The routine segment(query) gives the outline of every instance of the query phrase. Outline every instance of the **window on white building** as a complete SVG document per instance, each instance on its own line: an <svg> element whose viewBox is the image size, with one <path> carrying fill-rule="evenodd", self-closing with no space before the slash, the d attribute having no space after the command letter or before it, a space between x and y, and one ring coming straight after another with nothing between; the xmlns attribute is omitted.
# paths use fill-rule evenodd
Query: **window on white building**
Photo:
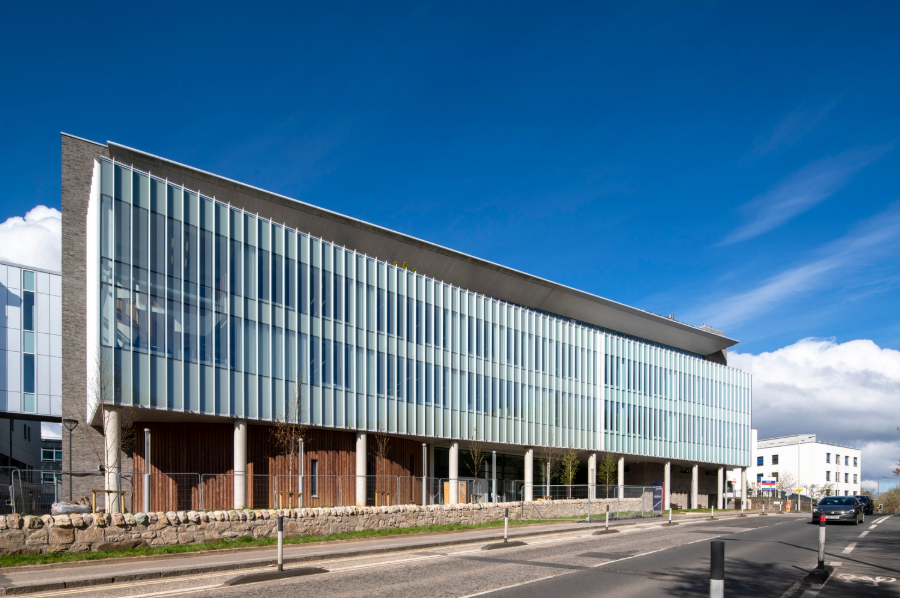
<svg viewBox="0 0 900 598"><path fill-rule="evenodd" d="M825 474L826 481L830 481L831 479L831 473L830 471L826 471Z"/></svg>
<svg viewBox="0 0 900 598"><path fill-rule="evenodd" d="M844 483L849 483L849 474L845 473L844 478Z"/></svg>
<svg viewBox="0 0 900 598"><path fill-rule="evenodd" d="M772 465L778 465L779 463L779 459L778 455L772 455Z"/></svg>
<svg viewBox="0 0 900 598"><path fill-rule="evenodd" d="M826 463L830 463L831 461L831 453L826 453Z"/></svg>
<svg viewBox="0 0 900 598"><path fill-rule="evenodd" d="M757 466L763 466L764 464L764 457L760 456L758 456L757 459Z"/></svg>
<svg viewBox="0 0 900 598"><path fill-rule="evenodd" d="M845 456L845 460L844 462L845 466L848 466L849 464L849 456Z"/></svg>
<svg viewBox="0 0 900 598"><path fill-rule="evenodd" d="M853 483L856 484L858 483L857 478L858 480L857 474L854 474L853 477Z"/></svg>
<svg viewBox="0 0 900 598"><path fill-rule="evenodd" d="M853 458L853 463L854 467L858 467L858 458L856 457Z"/></svg>

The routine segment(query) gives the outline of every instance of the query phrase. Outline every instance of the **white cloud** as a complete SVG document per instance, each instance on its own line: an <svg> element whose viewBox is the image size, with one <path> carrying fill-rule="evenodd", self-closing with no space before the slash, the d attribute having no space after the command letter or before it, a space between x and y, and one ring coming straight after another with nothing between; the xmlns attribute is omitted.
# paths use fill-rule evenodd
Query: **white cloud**
<svg viewBox="0 0 900 598"><path fill-rule="evenodd" d="M715 299L705 306L688 313L686 321L707 321L718 329L735 330L748 321L790 299L796 299L802 295L829 285L859 286L866 288L883 282L858 276L871 263L887 256L895 266L889 267L892 272L896 270L895 256L900 240L900 204L893 204L888 209L854 228L851 232L817 251L814 257L806 262L787 269L763 281L754 288Z"/></svg>
<svg viewBox="0 0 900 598"><path fill-rule="evenodd" d="M58 210L40 205L28 211L24 217L11 217L0 225L0 260L53 271L61 271L61 214Z"/></svg>
<svg viewBox="0 0 900 598"><path fill-rule="evenodd" d="M870 340L860 340L838 343L831 339L813 339L809 338L778 350L757 355L736 353L729 355L729 365L753 373L753 426L759 429L759 439L803 433L815 433L818 440L862 448L862 480L873 480L881 476L890 476L900 454L900 434L896 429L900 424L897 403L900 392L900 351L880 347Z"/></svg>
<svg viewBox="0 0 900 598"><path fill-rule="evenodd" d="M852 176L869 164L892 149L893 142L879 147L851 150L838 155L814 162L786 178L769 191L744 204L739 208L750 220L727 235L721 244L726 245L748 240L779 227L796 216L814 207L844 187Z"/></svg>

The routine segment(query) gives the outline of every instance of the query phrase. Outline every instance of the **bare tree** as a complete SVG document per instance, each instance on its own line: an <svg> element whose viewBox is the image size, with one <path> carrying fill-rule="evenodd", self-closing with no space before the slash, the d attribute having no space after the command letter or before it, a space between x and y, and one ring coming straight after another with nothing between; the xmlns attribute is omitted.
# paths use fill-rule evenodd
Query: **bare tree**
<svg viewBox="0 0 900 598"><path fill-rule="evenodd" d="M293 463L294 455L299 453L300 442L306 439L308 432L308 426L304 423L305 413L302 403L302 383L299 379L293 388L292 396L287 402L285 412L282 416L275 418L272 434L280 455L285 455L288 465L288 477L290 481L293 477ZM287 494L288 508L293 508L293 501L294 491L288 489ZM298 476L302 470L302 464L298 462ZM300 507L300 498L298 489L297 507Z"/></svg>
<svg viewBox="0 0 900 598"><path fill-rule="evenodd" d="M597 481L605 487L606 498L609 498L609 487L612 485L612 481L617 480L618 474L618 460L614 454L607 452L599 461L597 469Z"/></svg>
<svg viewBox="0 0 900 598"><path fill-rule="evenodd" d="M539 460L542 464L544 470L546 491L545 498L550 498L550 487L552 478L556 476L563 451L561 448L554 445L555 441L553 432L551 428L547 445L542 448L539 453Z"/></svg>
<svg viewBox="0 0 900 598"><path fill-rule="evenodd" d="M374 442L369 452L379 465L380 463L382 475L386 475L384 462L387 458L391 449L391 438L386 434L382 432L378 432L373 435Z"/></svg>
<svg viewBox="0 0 900 598"><path fill-rule="evenodd" d="M483 449L483 443L477 440L477 430L473 428L472 436L468 442L469 452L469 461L467 465L472 474L473 477L477 479L479 477L480 469L486 458L486 455Z"/></svg>
<svg viewBox="0 0 900 598"><path fill-rule="evenodd" d="M391 450L391 438L386 434L382 432L378 432L374 434L374 442L369 451L376 463L376 467L380 463L382 475L386 475L385 463ZM382 489L379 494L387 496L382 496L382 503L389 502L389 491ZM379 493L377 489L378 487L378 480L382 478L376 477L374 482L376 489L376 505L377 507ZM378 471L376 468L376 476Z"/></svg>
<svg viewBox="0 0 900 598"><path fill-rule="evenodd" d="M577 453L574 448L569 448L561 457L559 469L560 480L567 488L567 497L571 499L571 487L573 483L579 467L579 462Z"/></svg>

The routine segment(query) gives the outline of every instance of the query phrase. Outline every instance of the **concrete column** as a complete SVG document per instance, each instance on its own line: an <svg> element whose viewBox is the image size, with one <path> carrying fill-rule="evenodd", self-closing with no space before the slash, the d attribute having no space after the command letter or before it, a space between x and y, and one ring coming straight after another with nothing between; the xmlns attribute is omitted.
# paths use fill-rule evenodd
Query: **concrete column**
<svg viewBox="0 0 900 598"><path fill-rule="evenodd" d="M724 501L724 467L719 466L717 473L717 508L721 510L725 508Z"/></svg>
<svg viewBox="0 0 900 598"><path fill-rule="evenodd" d="M619 498L623 498L624 493L625 477L625 470L624 457L620 457L618 460L618 474L617 478L618 486L618 494Z"/></svg>
<svg viewBox="0 0 900 598"><path fill-rule="evenodd" d="M534 469L534 449L531 447L527 447L525 452L524 469L524 494L523 499L528 502L533 501Z"/></svg>
<svg viewBox="0 0 900 598"><path fill-rule="evenodd" d="M741 468L741 503L743 508L746 509L748 508L747 502L747 472L746 468Z"/></svg>
<svg viewBox="0 0 900 598"><path fill-rule="evenodd" d="M663 510L669 510L671 503L671 462L667 461L664 465L664 485Z"/></svg>
<svg viewBox="0 0 900 598"><path fill-rule="evenodd" d="M355 490L356 498L356 506L361 507L366 506L366 484L367 442L367 436L365 432L357 432L356 439L356 486Z"/></svg>
<svg viewBox="0 0 900 598"><path fill-rule="evenodd" d="M428 503L428 486L427 481L428 473L428 447L427 443L422 443L422 454L423 458L422 473L422 506L426 506Z"/></svg>
<svg viewBox="0 0 900 598"><path fill-rule="evenodd" d="M597 470L597 453L590 453L588 460L588 480L589 494L588 492L589 499L595 499Z"/></svg>
<svg viewBox="0 0 900 598"><path fill-rule="evenodd" d="M104 405L103 420L105 439L105 445L106 489L112 491L120 491L120 459L121 433L119 413L118 408L113 405ZM120 495L116 494L107 494L106 499L107 513L117 513L122 512Z"/></svg>
<svg viewBox="0 0 900 598"><path fill-rule="evenodd" d="M698 508L698 475L699 465L695 464L692 467L691 494L691 503L690 508Z"/></svg>
<svg viewBox="0 0 900 598"><path fill-rule="evenodd" d="M450 443L449 456L449 504L457 504L459 500L458 491L459 490L458 477L459 443L455 441Z"/></svg>
<svg viewBox="0 0 900 598"><path fill-rule="evenodd" d="M233 490L234 502L233 508L238 509L247 507L247 444L248 432L246 419L236 419L234 423L233 471L234 473Z"/></svg>
<svg viewBox="0 0 900 598"><path fill-rule="evenodd" d="M305 452L304 439L299 439L298 454L298 484L297 489L299 497L298 503L301 508L304 507L304 487L303 482L305 458Z"/></svg>
<svg viewBox="0 0 900 598"><path fill-rule="evenodd" d="M494 503L498 502L497 491L497 458L496 451L492 451L492 479L491 500L490 502Z"/></svg>

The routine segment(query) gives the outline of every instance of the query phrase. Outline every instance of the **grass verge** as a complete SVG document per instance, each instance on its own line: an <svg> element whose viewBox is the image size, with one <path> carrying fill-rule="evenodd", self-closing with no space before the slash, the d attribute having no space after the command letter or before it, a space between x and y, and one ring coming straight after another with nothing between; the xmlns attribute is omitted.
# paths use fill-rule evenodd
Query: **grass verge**
<svg viewBox="0 0 900 598"><path fill-rule="evenodd" d="M242 537L233 541L221 540L194 544L190 544L78 553L65 553L34 555L10 555L0 556L0 568L30 565L111 559L127 557L163 555L273 545L278 541L274 538L262 538ZM462 531L503 526L503 520L469 525L457 524L437 525L403 528L393 528L341 533L322 536L309 536L286 537L285 544L298 544L379 537L450 531ZM510 526L517 526L545 523L547 521L525 521L509 520Z"/></svg>

